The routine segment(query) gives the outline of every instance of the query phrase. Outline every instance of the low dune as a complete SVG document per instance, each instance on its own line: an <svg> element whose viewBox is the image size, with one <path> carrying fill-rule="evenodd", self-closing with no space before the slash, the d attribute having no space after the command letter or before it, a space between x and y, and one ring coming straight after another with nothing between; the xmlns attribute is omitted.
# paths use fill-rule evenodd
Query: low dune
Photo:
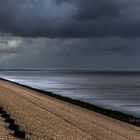
<svg viewBox="0 0 140 140"><path fill-rule="evenodd" d="M106 116L83 108L61 100L45 95L35 91L15 84L7 81L0 80L0 104L4 109L14 120L15 124L19 125L21 131L25 132L26 136L26 139L31 140L140 140L140 128L112 118ZM8 129L7 125L1 117L0 120L0 138L5 139L11 140L15 140L18 138L12 137L12 131Z"/></svg>

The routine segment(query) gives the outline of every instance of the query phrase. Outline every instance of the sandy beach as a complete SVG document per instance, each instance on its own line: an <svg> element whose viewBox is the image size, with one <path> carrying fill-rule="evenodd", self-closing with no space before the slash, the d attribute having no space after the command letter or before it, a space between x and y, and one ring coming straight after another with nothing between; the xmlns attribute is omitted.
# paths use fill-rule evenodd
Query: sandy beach
<svg viewBox="0 0 140 140"><path fill-rule="evenodd" d="M48 96L27 88L6 81L0 80L0 106L2 106L6 112L10 114L11 116L20 127L20 130L25 131L26 135L26 139L31 140L140 140L140 128L126 123L89 110L83 108L61 100ZM12 135L13 132L8 129L6 124L1 117L0 120L0 140L18 140L14 137Z"/></svg>

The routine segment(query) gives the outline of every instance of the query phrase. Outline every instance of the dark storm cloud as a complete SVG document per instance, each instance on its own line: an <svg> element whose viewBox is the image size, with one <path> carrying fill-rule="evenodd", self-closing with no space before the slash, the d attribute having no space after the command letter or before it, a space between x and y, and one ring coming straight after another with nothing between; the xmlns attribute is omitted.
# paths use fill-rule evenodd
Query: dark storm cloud
<svg viewBox="0 0 140 140"><path fill-rule="evenodd" d="M85 0L43 0L0 0L0 32L7 33L11 33L16 36L35 37L49 37L58 38L65 37L63 38L79 37L97 37L118 36L122 36L131 37L140 35L140 28L139 26L140 22L140 18L138 14L136 14L140 12L140 2L137 0L133 0L133 2L130 0Z"/></svg>
<svg viewBox="0 0 140 140"><path fill-rule="evenodd" d="M90 20L99 19L105 17L109 17L118 16L122 10L122 9L126 7L125 6L123 2L124 1L117 0L119 1L105 0L85 0L87 1L83 0L59 0L61 1L56 0L57 3L67 2L72 3L77 7L78 11L79 12L75 13L75 18L81 20Z"/></svg>

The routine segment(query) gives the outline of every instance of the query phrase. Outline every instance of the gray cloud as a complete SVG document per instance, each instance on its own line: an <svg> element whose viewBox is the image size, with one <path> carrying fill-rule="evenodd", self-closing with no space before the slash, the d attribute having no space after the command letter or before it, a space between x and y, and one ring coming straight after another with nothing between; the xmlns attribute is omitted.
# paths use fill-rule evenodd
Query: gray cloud
<svg viewBox="0 0 140 140"><path fill-rule="evenodd" d="M16 36L31 37L40 37L59 38L63 38L86 37L99 37L120 36L131 37L140 35L140 28L139 26L140 22L140 18L138 14L140 11L140 2L137 0L133 0L133 2L130 0L119 0L115 1L109 0L85 0L87 1L81 0L62 0L58 1L54 0L13 0L0 0L0 31L4 33L8 33L12 34Z"/></svg>
<svg viewBox="0 0 140 140"><path fill-rule="evenodd" d="M140 67L139 62L140 50L139 45L140 43L139 38L128 39L124 39L117 37L107 37L109 38L95 39L89 39L85 38L81 39L80 38L70 39L53 39L37 38L35 39L31 38L27 38L22 40L22 43L17 50L15 54L7 52L2 55L0 55L0 65L4 68L36 68L59 69L139 69Z"/></svg>
<svg viewBox="0 0 140 140"><path fill-rule="evenodd" d="M136 0L96 0L43 0L0 0L0 41L6 40L10 43L4 47L0 47L0 68L43 68L54 69L58 68L63 69L140 69L139 61L140 57L140 43L139 39L140 31L140 1Z"/></svg>
<svg viewBox="0 0 140 140"><path fill-rule="evenodd" d="M119 1L105 0L86 0L88 1L82 0L64 0L58 1L56 0L57 3L67 2L72 3L77 7L77 13L75 13L75 18L81 20L93 20L102 18L118 16L125 7L124 2L124 0L123 1L117 0Z"/></svg>

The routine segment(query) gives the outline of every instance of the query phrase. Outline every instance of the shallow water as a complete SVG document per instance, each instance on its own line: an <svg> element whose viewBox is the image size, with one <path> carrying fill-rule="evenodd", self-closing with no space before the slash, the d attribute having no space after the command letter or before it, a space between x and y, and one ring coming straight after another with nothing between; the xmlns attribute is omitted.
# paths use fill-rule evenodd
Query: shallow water
<svg viewBox="0 0 140 140"><path fill-rule="evenodd" d="M111 72L103 73L92 72L70 71L1 71L0 73L0 77L3 78L19 83L47 91L51 91L62 96L66 96L72 98L72 99L76 99L96 105L106 108L114 110L116 110L129 114L140 117L140 73L115 73Z"/></svg>

